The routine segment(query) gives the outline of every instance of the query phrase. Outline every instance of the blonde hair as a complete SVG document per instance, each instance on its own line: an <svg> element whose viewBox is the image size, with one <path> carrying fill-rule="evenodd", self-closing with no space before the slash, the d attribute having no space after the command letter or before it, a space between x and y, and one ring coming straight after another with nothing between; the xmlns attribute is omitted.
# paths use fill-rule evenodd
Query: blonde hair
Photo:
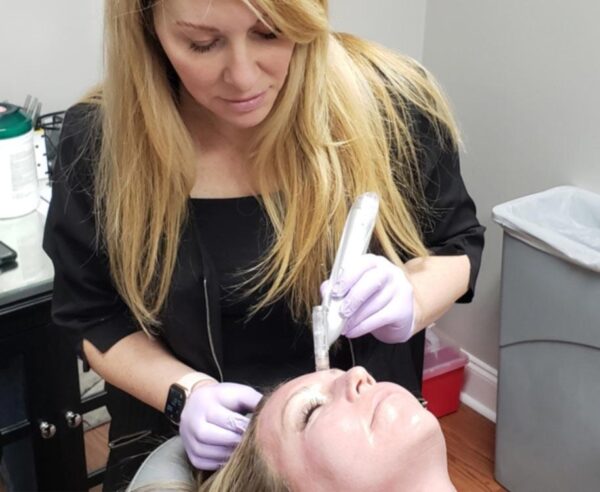
<svg viewBox="0 0 600 492"><path fill-rule="evenodd" d="M241 441L223 467L214 472L208 472L198 471L196 478L196 487L192 489L188 483L175 481L154 483L131 489L135 492L149 492L163 490L178 490L190 492L246 492L250 491L271 492L290 492L284 480L272 469L264 458L258 443L257 434L258 417L261 411L273 390L260 401L246 430Z"/></svg>
<svg viewBox="0 0 600 492"><path fill-rule="evenodd" d="M374 248L400 266L400 252L409 256L427 256L419 224L427 212L418 162L419 142L414 139L415 113L421 114L430 122L441 145L457 145L458 132L441 92L425 69L413 60L347 34L329 32L326 0L240 0L251 8L258 8L281 33L296 43L286 82L269 116L258 128L250 162L254 184L273 227L272 244L243 283L245 294L262 293L249 315L281 298L286 298L295 319L308 320L311 306L319 303L319 285L328 275L347 213L353 200L364 191L375 191L381 198L379 218L374 233ZM149 333L160 325L158 318L169 289L190 194L195 177L193 144L179 113L176 77L156 38L153 25L154 0L106 0L106 77L99 97L91 98L101 106L102 147L96 177L96 200L100 231L109 254L111 274L118 290L142 328Z"/></svg>
<svg viewBox="0 0 600 492"><path fill-rule="evenodd" d="M290 492L284 480L272 469L264 458L258 443L257 433L258 417L269 396L265 396L258 405L240 443L222 468L206 477L205 472L198 472L198 487L196 492L245 492L250 491L273 492Z"/></svg>

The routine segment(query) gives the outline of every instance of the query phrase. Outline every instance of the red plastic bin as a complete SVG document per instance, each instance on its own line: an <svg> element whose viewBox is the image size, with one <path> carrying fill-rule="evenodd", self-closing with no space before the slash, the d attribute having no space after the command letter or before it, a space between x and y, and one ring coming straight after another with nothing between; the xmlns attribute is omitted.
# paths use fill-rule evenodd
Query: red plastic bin
<svg viewBox="0 0 600 492"><path fill-rule="evenodd" d="M423 383L422 388L423 396L428 402L427 408L438 418L458 410L460 393L464 382L464 369L468 361L468 357L455 347L449 346L436 347L435 351L426 346L424 361Z"/></svg>

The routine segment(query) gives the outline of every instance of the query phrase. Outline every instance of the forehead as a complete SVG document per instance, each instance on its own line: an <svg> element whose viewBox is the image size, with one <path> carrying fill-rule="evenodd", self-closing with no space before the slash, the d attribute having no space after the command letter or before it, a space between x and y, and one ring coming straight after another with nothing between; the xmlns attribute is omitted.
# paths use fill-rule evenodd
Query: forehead
<svg viewBox="0 0 600 492"><path fill-rule="evenodd" d="M344 371L336 369L327 370L309 373L296 378L283 384L272 394L270 400L274 397L281 398L285 396L289 396L299 390L300 388L310 386L316 384L330 382L344 374Z"/></svg>
<svg viewBox="0 0 600 492"><path fill-rule="evenodd" d="M272 393L266 402L258 417L257 426L257 440L264 453L265 459L275 465L276 470L281 468L284 464L279 461L285 454L282 450L288 445L293 445L292 440L286 439L284 435L283 416L283 412L286 402L298 391L322 381L333 378L336 373L328 371L319 373L310 373L294 379L283 384Z"/></svg>
<svg viewBox="0 0 600 492"><path fill-rule="evenodd" d="M192 20L198 22L204 22L209 20L218 21L230 20L228 21L256 20L259 9L249 2L254 7L252 8L242 0L163 0L160 5L172 15L189 17L184 20Z"/></svg>
<svg viewBox="0 0 600 492"><path fill-rule="evenodd" d="M267 407L273 408L273 410L283 410L283 408L278 408L282 405L295 393L302 388L310 387L316 383L321 382L331 377L330 372L322 373L316 372L318 373L310 373L296 378L283 384L272 393L265 405L265 409Z"/></svg>

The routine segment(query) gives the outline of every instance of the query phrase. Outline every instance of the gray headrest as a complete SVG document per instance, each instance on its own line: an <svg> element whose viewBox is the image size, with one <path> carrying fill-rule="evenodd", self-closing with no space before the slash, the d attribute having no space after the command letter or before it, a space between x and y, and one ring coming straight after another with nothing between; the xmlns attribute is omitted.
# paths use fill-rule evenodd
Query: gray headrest
<svg viewBox="0 0 600 492"><path fill-rule="evenodd" d="M174 486L181 485L182 488L188 488L192 491L195 487L195 483L192 466L188 460L180 437L176 436L168 440L153 451L143 463L132 480L126 492L132 492L143 487L148 491L173 490Z"/></svg>

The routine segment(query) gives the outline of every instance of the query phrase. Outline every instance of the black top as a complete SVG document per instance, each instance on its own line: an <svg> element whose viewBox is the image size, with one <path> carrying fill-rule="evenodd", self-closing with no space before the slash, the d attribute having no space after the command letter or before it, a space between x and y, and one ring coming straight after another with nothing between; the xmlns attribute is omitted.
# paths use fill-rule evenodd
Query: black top
<svg viewBox="0 0 600 492"><path fill-rule="evenodd" d="M234 381L245 384L255 384L259 380L263 389L273 387L284 379L290 379L314 370L312 337L307 327L293 321L285 301L279 300L247 320L248 309L258 300L257 294L250 297L241 295L239 287L240 281L246 277L241 272L256 264L268 246L270 235L267 215L255 196L221 199L192 199L199 231L205 242L207 250L214 263L220 291L222 344L223 348L223 373L225 381ZM271 367L278 367L278 372L270 371Z"/></svg>
<svg viewBox="0 0 600 492"><path fill-rule="evenodd" d="M160 317L162 324L161 341L177 358L196 370L207 373L222 381L244 382L259 388L313 369L312 343L307 327L294 326L286 306L280 302L247 324L242 321L243 303L230 303L221 288L231 286L229 274L238 267L256 259L268 238L268 225L257 201L250 197L237 200L190 200L190 213L182 231L178 254L167 301ZM93 179L101 134L90 118L97 109L88 105L76 105L65 116L54 173L53 194L46 222L44 249L53 261L55 270L52 314L54 322L64 328L79 351L83 337L103 352L137 329L136 323L112 284L106 252L97 246L93 201ZM420 144L419 159L428 204L433 212L432 219L421 224L425 246L435 255L468 255L471 266L468 292L457 302L469 302L472 298L481 258L484 228L478 223L474 204L467 192L460 174L458 153L441 147L426 118L417 116L413 132ZM361 364L378 380L397 382L419 396L422 375L424 335L422 330L405 343L386 345L369 334L351 341L342 337L331 357L331 366L346 369ZM136 437L153 433L164 435L172 431L164 415L107 384L109 413L113 416L108 439L126 441L111 450L109 463L114 477L122 477L135 470L146 452L157 444L156 440Z"/></svg>

